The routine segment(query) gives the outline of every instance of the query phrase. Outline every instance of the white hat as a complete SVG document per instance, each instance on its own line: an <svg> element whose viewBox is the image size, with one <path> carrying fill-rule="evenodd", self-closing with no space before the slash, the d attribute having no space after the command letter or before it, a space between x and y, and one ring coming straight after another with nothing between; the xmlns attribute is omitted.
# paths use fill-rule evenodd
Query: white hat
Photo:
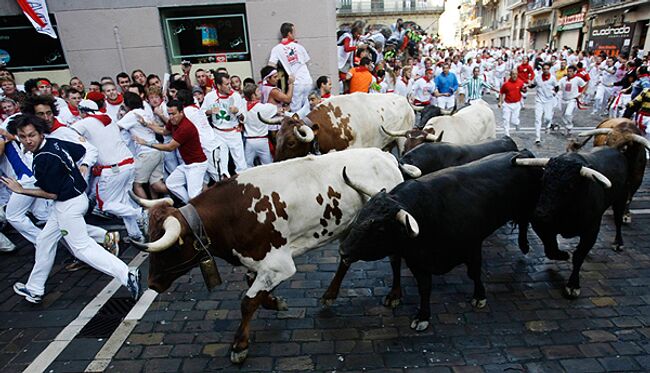
<svg viewBox="0 0 650 373"><path fill-rule="evenodd" d="M85 99L80 101L78 105L78 109L83 112L94 112L99 110L98 106L94 101Z"/></svg>

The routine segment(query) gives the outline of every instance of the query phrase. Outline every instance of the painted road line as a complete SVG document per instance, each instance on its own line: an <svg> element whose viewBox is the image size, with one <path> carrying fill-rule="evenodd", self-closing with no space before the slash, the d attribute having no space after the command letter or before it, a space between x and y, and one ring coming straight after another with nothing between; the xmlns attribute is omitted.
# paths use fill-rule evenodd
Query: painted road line
<svg viewBox="0 0 650 373"><path fill-rule="evenodd" d="M86 367L85 372L102 372L107 369L112 359L117 353L123 344L134 329L139 321L144 315L156 298L158 293L148 288L132 309L126 316L97 354L92 362Z"/></svg>
<svg viewBox="0 0 650 373"><path fill-rule="evenodd" d="M645 215L650 214L650 209L630 209L631 214L634 215ZM605 215L613 215L613 211L609 210L608 209L605 213Z"/></svg>
<svg viewBox="0 0 650 373"><path fill-rule="evenodd" d="M24 372L44 372L48 366L52 364L55 360L78 334L83 328L98 312L122 285L118 280L114 279L80 312L78 317L63 329L46 348L42 353L38 355L34 361L26 368ZM140 253L127 265L131 268L137 268L145 261L148 256L146 253Z"/></svg>

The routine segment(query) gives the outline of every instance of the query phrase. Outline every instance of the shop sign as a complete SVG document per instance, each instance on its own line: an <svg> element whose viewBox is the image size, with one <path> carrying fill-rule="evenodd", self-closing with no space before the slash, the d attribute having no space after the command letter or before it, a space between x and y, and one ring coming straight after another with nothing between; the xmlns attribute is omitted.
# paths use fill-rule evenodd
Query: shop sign
<svg viewBox="0 0 650 373"><path fill-rule="evenodd" d="M621 53L629 52L631 41L634 31L634 24L626 23L615 25L616 26L600 26L592 28L588 43L589 49L597 53L604 52L610 56L615 56Z"/></svg>
<svg viewBox="0 0 650 373"><path fill-rule="evenodd" d="M558 25L561 26L578 23L583 23L585 18L585 14L586 13L582 12L580 13L568 16L563 16L558 18Z"/></svg>

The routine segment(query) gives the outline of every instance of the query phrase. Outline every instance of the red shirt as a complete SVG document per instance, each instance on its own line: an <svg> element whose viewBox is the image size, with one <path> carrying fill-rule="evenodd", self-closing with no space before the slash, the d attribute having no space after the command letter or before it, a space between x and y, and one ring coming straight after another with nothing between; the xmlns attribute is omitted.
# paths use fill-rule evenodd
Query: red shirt
<svg viewBox="0 0 650 373"><path fill-rule="evenodd" d="M524 82L518 78L514 83L511 79L508 79L502 86L500 90L500 94L505 94L505 103L515 103L521 101L522 97L521 93L524 86Z"/></svg>
<svg viewBox="0 0 650 373"><path fill-rule="evenodd" d="M208 161L202 149L198 132L193 123L188 118L183 118L179 125L175 127L168 123L166 127L172 134L172 139L180 144L179 152L186 165Z"/></svg>
<svg viewBox="0 0 650 373"><path fill-rule="evenodd" d="M522 64L517 67L518 74L518 78L524 82L528 82L533 80L535 76L533 68L528 64Z"/></svg>

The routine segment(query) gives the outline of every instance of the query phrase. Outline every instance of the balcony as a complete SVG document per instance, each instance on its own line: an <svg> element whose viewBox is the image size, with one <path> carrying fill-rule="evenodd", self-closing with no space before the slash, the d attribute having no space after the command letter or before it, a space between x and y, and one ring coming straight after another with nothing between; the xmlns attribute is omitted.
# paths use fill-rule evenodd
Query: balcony
<svg viewBox="0 0 650 373"><path fill-rule="evenodd" d="M380 15L393 15L410 14L433 13L442 13L444 10L444 0L336 0L337 16L357 16Z"/></svg>
<svg viewBox="0 0 650 373"><path fill-rule="evenodd" d="M505 8L511 10L521 5L523 5L527 3L523 0L505 0Z"/></svg>
<svg viewBox="0 0 650 373"><path fill-rule="evenodd" d="M625 1L623 0L590 0L590 8L592 9L603 8L617 5L621 4Z"/></svg>

